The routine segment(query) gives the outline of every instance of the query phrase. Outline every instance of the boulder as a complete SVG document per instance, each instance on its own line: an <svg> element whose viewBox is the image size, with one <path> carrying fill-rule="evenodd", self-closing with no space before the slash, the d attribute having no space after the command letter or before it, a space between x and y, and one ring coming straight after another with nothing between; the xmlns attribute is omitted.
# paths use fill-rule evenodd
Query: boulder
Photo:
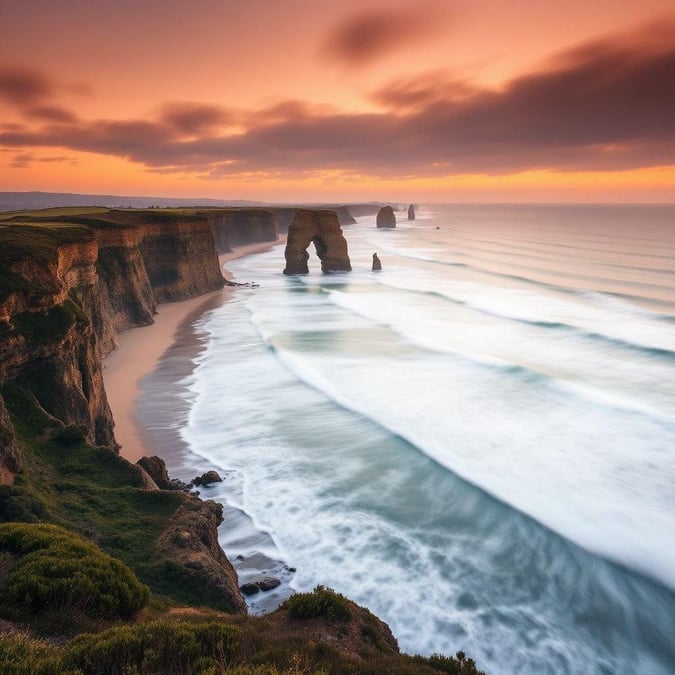
<svg viewBox="0 0 675 675"><path fill-rule="evenodd" d="M312 242L321 263L322 273L351 271L351 265L348 253L347 243L344 237L335 211L323 210L299 210L296 214L293 221L289 227L285 252L286 266L284 270L285 275L306 274L310 271L307 264L309 257L307 249Z"/></svg>
<svg viewBox="0 0 675 675"><path fill-rule="evenodd" d="M415 209L413 204L410 204L408 208L408 220L415 220Z"/></svg>
<svg viewBox="0 0 675 675"><path fill-rule="evenodd" d="M166 490L171 489L175 489L169 476L164 460L157 456L141 457L137 463L154 482L158 488Z"/></svg>
<svg viewBox="0 0 675 675"><path fill-rule="evenodd" d="M396 228L396 217L393 208L390 206L385 206L380 209L377 215L376 222L378 228Z"/></svg>
<svg viewBox="0 0 675 675"><path fill-rule="evenodd" d="M192 482L194 486L207 486L210 484L217 482L222 482L223 479L220 476L215 470L210 470L203 474L199 477L195 477Z"/></svg>
<svg viewBox="0 0 675 675"><path fill-rule="evenodd" d="M241 592L247 595L254 595L261 591L265 592L277 587L282 583L277 577L263 577L261 579L251 582L245 584L240 587Z"/></svg>

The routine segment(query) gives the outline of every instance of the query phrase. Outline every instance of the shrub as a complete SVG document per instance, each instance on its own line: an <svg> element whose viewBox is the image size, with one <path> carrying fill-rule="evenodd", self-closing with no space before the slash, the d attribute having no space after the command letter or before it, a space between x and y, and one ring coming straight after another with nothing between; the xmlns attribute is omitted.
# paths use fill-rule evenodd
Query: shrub
<svg viewBox="0 0 675 675"><path fill-rule="evenodd" d="M285 601L281 607L289 612L290 616L300 619L317 618L321 617L338 621L349 621L352 617L351 603L346 597L326 587L319 585L310 593L299 593L295 594Z"/></svg>
<svg viewBox="0 0 675 675"><path fill-rule="evenodd" d="M176 675L191 673L224 672L238 653L240 632L238 628L213 621L197 623L160 620L138 625L116 627L97 634L81 635L68 645L64 658L64 665L72 669L79 669L86 675L125 673Z"/></svg>
<svg viewBox="0 0 675 675"><path fill-rule="evenodd" d="M87 541L57 526L15 523L0 524L0 550L14 554L17 560L0 589L5 613L31 613L46 610L65 612L74 611L89 619L129 618L147 604L150 595L147 587L141 584L130 569L120 561L112 558Z"/></svg>

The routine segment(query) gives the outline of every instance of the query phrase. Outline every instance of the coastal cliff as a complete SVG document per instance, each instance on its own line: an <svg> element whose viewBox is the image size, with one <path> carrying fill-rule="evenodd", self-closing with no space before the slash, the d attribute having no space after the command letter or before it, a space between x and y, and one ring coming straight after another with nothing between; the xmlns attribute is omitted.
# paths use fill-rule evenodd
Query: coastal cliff
<svg viewBox="0 0 675 675"><path fill-rule="evenodd" d="M0 659L9 672L171 672L179 660L188 672L222 672L224 656L244 673L249 662L270 672L296 672L298 663L309 672L478 672L464 667L464 656L423 658L401 655L388 627L364 609L325 588L294 596L267 618L230 617L247 613L235 572L217 540L223 507L185 492L180 486L160 490L146 472L119 456L102 377L103 358L122 329L152 323L158 302L184 299L222 287L213 230L229 227L227 244L246 243L245 226L224 218L220 223L193 210L99 210L62 214L51 212L0 218L0 535ZM44 581L65 597L47 597L42 608L19 615L6 590L47 525L62 534L50 536L54 551ZM88 564L105 565L122 578L121 595L130 595L128 623L66 604L80 593L89 598L101 583ZM271 233L267 219L252 229L253 242ZM14 532L21 532L24 550L16 550ZM102 595L114 580L106 573ZM35 639L47 636L59 638L46 643Z"/></svg>
<svg viewBox="0 0 675 675"><path fill-rule="evenodd" d="M276 214L272 210L266 209L243 209L210 209L199 212L206 217L210 224L216 248L219 254L231 252L234 247L253 243L277 241L278 223Z"/></svg>

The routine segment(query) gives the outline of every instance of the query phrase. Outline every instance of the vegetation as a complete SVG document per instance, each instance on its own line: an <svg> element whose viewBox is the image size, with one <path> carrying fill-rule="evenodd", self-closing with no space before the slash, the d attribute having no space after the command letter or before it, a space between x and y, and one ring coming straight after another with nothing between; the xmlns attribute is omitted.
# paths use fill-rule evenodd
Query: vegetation
<svg viewBox="0 0 675 675"><path fill-rule="evenodd" d="M304 619L325 618L337 621L349 621L352 617L351 602L342 595L320 585L311 593L296 593L284 602L281 609L286 609L293 618Z"/></svg>
<svg viewBox="0 0 675 675"><path fill-rule="evenodd" d="M128 567L75 534L53 525L39 524L5 523L0 526L0 553L12 556L5 566L8 570L0 578L0 611L7 618L22 618L39 612L58 613L62 619L79 615L87 620L100 619L130 618L148 603L149 589L140 583Z"/></svg>
<svg viewBox="0 0 675 675"><path fill-rule="evenodd" d="M187 497L178 491L146 491L139 470L107 448L89 446L86 428L65 424L46 413L22 381L39 394L44 383L57 381L45 375L45 364L11 382L0 382L0 390L22 451L24 467L12 486L0 486L0 616L5 619L0 636L0 669L4 675L175 674L288 675L302 673L363 673L479 675L474 662L460 652L456 657L401 655L389 629L368 611L324 586L290 598L275 612L262 618L228 614L214 599L213 589L194 571L157 553L155 544ZM0 341L21 334L30 348L57 343L74 327L85 327L89 319L71 299L45 310L44 296L57 292L53 273L42 273L56 262L59 245L92 241L96 228L115 228L146 223L169 223L201 218L220 209L111 209L86 207L0 215L0 303L18 291L32 312L16 311L9 321L0 321ZM105 257L97 264L110 265Z"/></svg>

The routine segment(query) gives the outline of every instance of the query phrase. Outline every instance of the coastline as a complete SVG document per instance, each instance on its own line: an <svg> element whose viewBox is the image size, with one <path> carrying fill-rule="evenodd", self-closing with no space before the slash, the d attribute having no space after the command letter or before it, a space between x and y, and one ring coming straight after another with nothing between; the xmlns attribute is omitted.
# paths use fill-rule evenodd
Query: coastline
<svg viewBox="0 0 675 675"><path fill-rule="evenodd" d="M120 334L117 348L105 357L103 375L105 390L115 423L115 436L120 446L120 455L134 464L140 457L159 454L136 418L136 404L141 392L140 381L156 368L163 354L174 344L175 338L179 332L184 336L194 320L210 309L223 303L232 295L233 287L226 286L221 289L183 301L159 304L154 324L129 329ZM251 254L266 251L278 243L278 238L276 242L264 242L238 247L231 252L219 255L219 262L223 275L228 281L232 276L223 266L229 261ZM161 453L164 457L171 450L164 448Z"/></svg>
<svg viewBox="0 0 675 675"><path fill-rule="evenodd" d="M176 421L183 419L189 410L189 405L181 392L181 381L192 373L194 361L204 344L194 329L194 322L205 313L229 301L236 287L226 286L222 289L184 301L159 305L156 321L153 325L130 329L121 334L118 348L104 360L104 383L115 423L115 436L121 446L120 455L132 463L144 456L160 456L165 462L170 476L187 482L207 469L217 469L225 480L237 479L224 467L217 467L200 460L199 455L188 448L180 435ZM229 503L219 483L200 489L203 499L213 499L223 505L223 517L228 527L219 529L219 542L236 571L240 586L269 577L277 578L281 585L269 591L245 597L249 614L260 615L273 610L294 592L290 585L295 570L286 564L269 533L259 530L249 515ZM231 280L232 274L223 267L227 262L243 256L266 251L280 242L276 241L237 247L233 252L219 255L221 271L227 280ZM142 382L147 376L152 394L144 399Z"/></svg>

